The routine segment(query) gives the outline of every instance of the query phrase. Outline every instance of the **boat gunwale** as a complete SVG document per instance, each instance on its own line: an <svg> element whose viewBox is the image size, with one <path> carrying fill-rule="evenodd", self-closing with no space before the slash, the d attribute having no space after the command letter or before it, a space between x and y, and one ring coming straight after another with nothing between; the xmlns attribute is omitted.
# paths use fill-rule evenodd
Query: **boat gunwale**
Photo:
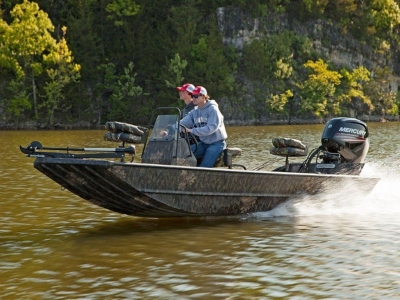
<svg viewBox="0 0 400 300"><path fill-rule="evenodd" d="M61 158L43 157L37 157L34 163L51 163L74 164L82 165L82 164L102 166L110 167L114 166L133 167L142 167L152 169L152 168L165 169L174 169L204 172L236 173L265 175L302 177L306 176L324 178L330 177L331 178L356 178L375 179L378 181L382 178L374 176L353 175L345 174L327 174L305 173L283 172L275 171L249 170L222 168L214 168L196 167L176 165L169 165L129 162L119 162L106 160L92 159Z"/></svg>

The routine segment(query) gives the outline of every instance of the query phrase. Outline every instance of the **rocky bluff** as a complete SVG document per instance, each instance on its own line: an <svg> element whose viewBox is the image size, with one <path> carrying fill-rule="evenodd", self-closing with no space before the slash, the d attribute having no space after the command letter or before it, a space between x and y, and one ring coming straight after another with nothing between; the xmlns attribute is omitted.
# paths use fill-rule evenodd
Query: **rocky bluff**
<svg viewBox="0 0 400 300"><path fill-rule="evenodd" d="M285 31L291 31L297 34L308 38L311 42L312 51L314 51L321 57L334 64L339 68L347 68L354 69L360 66L363 66L371 71L376 67L382 68L387 67L399 75L400 67L398 55L389 51L382 52L374 50L368 45L356 40L350 35L342 33L339 27L329 21L316 19L312 21L302 22L284 13L279 13L266 12L263 17L255 18L248 14L236 8L230 7L221 7L216 10L217 23L225 45L230 45L241 51L244 45L255 39L258 39L281 33ZM223 99L222 109L227 118L236 124L251 124L286 123L287 119L281 116L265 113L256 119L250 117L252 116L229 99ZM262 109L252 93L252 87L253 83L249 80L245 80L248 93L241 96L245 98L246 107L254 105L253 111ZM396 77L394 77L391 87L393 91L397 92L400 80ZM309 122L323 122L323 120L314 119ZM298 122L308 122L304 120Z"/></svg>

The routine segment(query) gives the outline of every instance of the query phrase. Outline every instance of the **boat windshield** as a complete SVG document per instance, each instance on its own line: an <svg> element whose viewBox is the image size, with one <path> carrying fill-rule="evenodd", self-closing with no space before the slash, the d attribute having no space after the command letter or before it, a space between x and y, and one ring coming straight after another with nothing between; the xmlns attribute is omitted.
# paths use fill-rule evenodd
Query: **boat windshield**
<svg viewBox="0 0 400 300"><path fill-rule="evenodd" d="M159 115L157 118L152 131L150 138L153 139L158 139L162 137L164 137L168 140L175 139L178 131L176 130L178 125L178 115ZM168 134L163 134L166 133Z"/></svg>

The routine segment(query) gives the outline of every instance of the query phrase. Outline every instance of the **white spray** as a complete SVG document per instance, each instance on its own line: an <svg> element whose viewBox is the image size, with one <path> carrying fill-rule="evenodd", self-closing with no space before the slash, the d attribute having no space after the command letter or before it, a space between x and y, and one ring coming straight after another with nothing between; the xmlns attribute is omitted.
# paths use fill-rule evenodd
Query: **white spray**
<svg viewBox="0 0 400 300"><path fill-rule="evenodd" d="M315 195L307 195L290 200L270 211L255 214L256 217L270 217L287 216L294 217L301 216L336 215L340 216L347 215L398 215L400 212L400 167L395 165L384 166L373 163L366 164L360 176L366 177L370 176L382 178L369 195L361 194L353 185L343 186L328 193Z"/></svg>

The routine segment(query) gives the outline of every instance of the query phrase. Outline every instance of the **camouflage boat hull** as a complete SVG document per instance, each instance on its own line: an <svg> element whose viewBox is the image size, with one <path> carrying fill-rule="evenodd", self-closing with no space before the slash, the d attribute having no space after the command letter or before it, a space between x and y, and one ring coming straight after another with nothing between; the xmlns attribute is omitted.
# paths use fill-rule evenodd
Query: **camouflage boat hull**
<svg viewBox="0 0 400 300"><path fill-rule="evenodd" d="M283 202L303 194L315 194L342 188L345 184L349 183L361 193L369 193L380 179L348 175L337 175L254 171L230 169L209 168L139 163L125 163L95 160L42 157L37 157L34 163L34 167L69 191L94 204L109 210L127 215L151 217L217 216L238 215L271 210Z"/></svg>

